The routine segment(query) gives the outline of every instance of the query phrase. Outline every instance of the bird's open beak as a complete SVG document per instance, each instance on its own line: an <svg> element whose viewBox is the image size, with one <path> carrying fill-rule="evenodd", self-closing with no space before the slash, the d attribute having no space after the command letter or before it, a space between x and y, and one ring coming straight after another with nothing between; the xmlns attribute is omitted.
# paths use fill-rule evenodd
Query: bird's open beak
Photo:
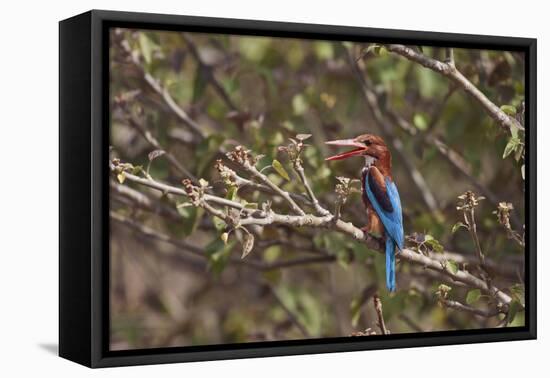
<svg viewBox="0 0 550 378"><path fill-rule="evenodd" d="M328 141L324 144L345 147L352 147L353 149L347 152L346 152L328 157L324 160L328 161L345 159L354 156L358 156L363 154L367 149L367 148L364 144L357 142L353 139L345 139L341 140Z"/></svg>

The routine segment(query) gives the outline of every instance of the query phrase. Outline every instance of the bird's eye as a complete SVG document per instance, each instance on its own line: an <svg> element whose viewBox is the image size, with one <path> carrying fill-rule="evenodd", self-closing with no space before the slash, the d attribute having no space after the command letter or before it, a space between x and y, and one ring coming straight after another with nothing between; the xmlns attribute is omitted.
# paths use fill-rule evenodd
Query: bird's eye
<svg viewBox="0 0 550 378"><path fill-rule="evenodd" d="M371 145L371 141L367 140L366 139L363 143L367 146L370 146Z"/></svg>

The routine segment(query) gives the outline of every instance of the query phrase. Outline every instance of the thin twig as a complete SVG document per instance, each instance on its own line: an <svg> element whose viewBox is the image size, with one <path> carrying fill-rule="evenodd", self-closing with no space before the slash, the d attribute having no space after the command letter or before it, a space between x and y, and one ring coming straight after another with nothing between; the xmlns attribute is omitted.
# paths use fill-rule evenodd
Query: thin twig
<svg viewBox="0 0 550 378"><path fill-rule="evenodd" d="M153 199L147 195L126 185L118 184L111 180L110 185L111 191L119 196L129 199L131 204L140 208L168 218L172 220L180 221L182 218L180 214L173 208Z"/></svg>
<svg viewBox="0 0 550 378"><path fill-rule="evenodd" d="M324 216L330 214L330 212L322 206L321 206L308 181L302 164L297 158L293 165L293 166L306 190L306 192L316 212L320 215Z"/></svg>
<svg viewBox="0 0 550 378"><path fill-rule="evenodd" d="M154 180L151 178L146 178L140 177L128 172L123 173L125 179L150 188L158 190L165 194L170 194L182 196L187 197L187 192L181 188L176 187ZM246 212L250 212L253 210L245 208L241 203L233 201L228 200L220 197L208 194L204 194L204 200L212 202L222 206L227 206Z"/></svg>
<svg viewBox="0 0 550 378"><path fill-rule="evenodd" d="M182 36L188 46L192 56L200 67L207 81L223 100L228 108L234 111L240 112L240 110L232 100L223 87L215 77L213 71L213 67L205 63L201 57L197 47L188 33L182 33Z"/></svg>
<svg viewBox="0 0 550 378"><path fill-rule="evenodd" d="M243 177L238 174L233 170L227 167L222 161L223 160L218 160L215 165L216 168L222 177L223 178L228 180L236 185L239 191L243 189L247 189L256 190L268 194L272 195L279 196L279 192L275 191L270 187L266 185L258 183ZM289 193L289 195L292 199L301 204L309 207L313 206L310 200L306 197L300 194L293 193Z"/></svg>
<svg viewBox="0 0 550 378"><path fill-rule="evenodd" d="M128 115L127 119L130 125L135 128L154 149L161 150L165 152L165 156L169 163L182 175L189 178L195 182L197 182L197 178L185 167L176 159L174 155L162 146L149 130L146 129L136 117L136 116L128 112Z"/></svg>
<svg viewBox="0 0 550 378"><path fill-rule="evenodd" d="M445 59L445 63L446 63L452 67L455 67L454 50L454 49L449 47L445 49L445 55L446 53Z"/></svg>
<svg viewBox="0 0 550 378"><path fill-rule="evenodd" d="M128 59L139 71L143 79L153 91L159 95L174 115L191 129L196 134L201 138L205 137L204 129L189 116L185 110L179 106L166 89L161 85L159 80L153 77L144 67L141 62L138 54L134 53L127 40L123 39L120 42L120 46L126 54Z"/></svg>
<svg viewBox="0 0 550 378"><path fill-rule="evenodd" d="M479 316L489 318L497 315L501 312L497 310L488 311L476 308L456 301L443 298L439 300L445 307L451 308L456 310L470 313Z"/></svg>
<svg viewBox="0 0 550 378"><path fill-rule="evenodd" d="M246 161L242 165L243 169L248 173L260 181L287 201L291 208L293 212L303 216L305 213L297 204L287 191L284 190L270 180L266 175L261 172L253 165Z"/></svg>
<svg viewBox="0 0 550 378"><path fill-rule="evenodd" d="M386 327L385 322L383 317L383 313L382 304L378 294L373 295L373 302L374 306L377 316L378 322L377 320L377 325L383 335L389 334L389 332L387 328Z"/></svg>
<svg viewBox="0 0 550 378"><path fill-rule="evenodd" d="M486 263L485 262L485 256L482 250L481 246L477 232L477 227L475 219L475 211L472 207L469 212L469 218L465 213L465 218L467 222L468 228L470 232L472 239L474 242L475 249L481 266L485 267Z"/></svg>

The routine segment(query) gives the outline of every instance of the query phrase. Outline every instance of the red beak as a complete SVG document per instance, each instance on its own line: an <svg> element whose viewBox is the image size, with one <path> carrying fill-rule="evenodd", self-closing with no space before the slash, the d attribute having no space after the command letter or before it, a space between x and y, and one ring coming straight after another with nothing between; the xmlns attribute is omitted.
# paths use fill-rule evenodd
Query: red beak
<svg viewBox="0 0 550 378"><path fill-rule="evenodd" d="M328 161L345 159L350 157L362 155L367 149L367 148L364 144L357 142L353 139L345 139L341 140L328 141L324 144L346 147L354 147L351 151L346 152L328 157L324 160Z"/></svg>

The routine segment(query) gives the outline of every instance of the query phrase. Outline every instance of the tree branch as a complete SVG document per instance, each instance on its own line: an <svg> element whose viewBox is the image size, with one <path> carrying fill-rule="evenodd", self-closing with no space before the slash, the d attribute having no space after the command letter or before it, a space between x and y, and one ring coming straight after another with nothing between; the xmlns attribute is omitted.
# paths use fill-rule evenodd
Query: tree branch
<svg viewBox="0 0 550 378"><path fill-rule="evenodd" d="M159 95L174 115L185 124L198 136L202 139L205 137L204 128L197 123L179 106L166 89L161 85L159 80L155 78L149 73L145 69L141 62L138 54L132 50L128 41L124 39L120 39L119 45L125 53L129 62L131 62L140 73L143 79L151 89Z"/></svg>
<svg viewBox="0 0 550 378"><path fill-rule="evenodd" d="M143 137L153 148L157 150L161 150L165 152L165 156L168 161L178 172L182 175L191 179L195 182L197 181L197 178L185 167L176 159L174 155L164 148L162 146L149 130L146 129L137 118L126 109L124 109L128 115L127 120L131 126L137 130Z"/></svg>
<svg viewBox="0 0 550 378"><path fill-rule="evenodd" d="M222 86L215 77L213 71L213 67L205 63L201 57L197 47L188 33L182 33L183 38L187 44L191 54L206 76L207 81L218 94L225 103L227 107L231 110L235 111L240 112L240 110L235 104Z"/></svg>
<svg viewBox="0 0 550 378"><path fill-rule="evenodd" d="M467 305L461 303L457 301L442 298L439 300L442 305L446 307L451 308L456 310L470 313L479 316L489 318L497 315L501 312L497 310L488 311L480 309Z"/></svg>
<svg viewBox="0 0 550 378"><path fill-rule="evenodd" d="M229 159L237 163L249 174L257 179L262 183L287 201L294 213L301 215L305 215L305 213L292 198L288 192L282 189L270 180L266 175L259 171L251 161L251 157L248 151L244 150L243 146L239 146L232 152L227 154Z"/></svg>
<svg viewBox="0 0 550 378"><path fill-rule="evenodd" d="M524 131L524 127L515 119L509 116L489 99L457 69L454 65L436 60L406 46L397 44L390 44L386 46L389 51L404 57L411 61L419 64L448 78L454 82L483 107L490 117L494 119L500 127L511 133L514 128Z"/></svg>
<svg viewBox="0 0 550 378"><path fill-rule="evenodd" d="M382 304L378 294L373 295L373 302L374 306L377 316L378 321L377 324L382 334L385 335L389 333L388 329L386 327L385 322L383 316Z"/></svg>
<svg viewBox="0 0 550 378"><path fill-rule="evenodd" d="M316 212L320 215L324 216L330 214L330 212L322 206L320 204L309 184L302 164L299 159L295 159L297 160L292 164L306 190L306 192Z"/></svg>
<svg viewBox="0 0 550 378"><path fill-rule="evenodd" d="M240 176L233 170L228 167L220 159L216 161L215 169L216 168L223 179L235 184L239 190L248 188L262 192L267 194L274 195L278 196L280 194L267 185L261 184ZM304 196L300 194L293 193L289 193L289 196L295 201L301 204L309 207L313 206L310 200Z"/></svg>
<svg viewBox="0 0 550 378"><path fill-rule="evenodd" d="M110 183L110 187L112 192L122 197L129 199L131 204L140 208L166 217L172 220L180 221L182 218L180 214L172 207L165 205L160 202L154 200L141 192L126 185L119 184L111 180Z"/></svg>
<svg viewBox="0 0 550 378"><path fill-rule="evenodd" d="M259 225L263 226L272 225L283 225L295 227L307 227L332 229L367 244L370 248L383 254L383 247L379 240L370 237L352 224L341 220L333 221L333 215L323 216L317 216L309 214L301 215L284 215L269 211L245 209L242 204L205 193L197 205L202 206L209 202L222 206L227 206L243 211L247 216L238 220L240 225ZM406 248L398 253L397 257L401 260L437 271L455 281L459 281L473 288L477 288L495 297L505 305L511 302L511 297L494 286L489 287L486 282L465 270L458 270L455 274L447 269L444 263ZM149 179L145 179L126 173L126 178L131 181L164 192L188 197L188 191ZM222 217L222 219L230 221L225 213L214 212L213 215ZM210 205L207 209L212 213L212 209Z"/></svg>

